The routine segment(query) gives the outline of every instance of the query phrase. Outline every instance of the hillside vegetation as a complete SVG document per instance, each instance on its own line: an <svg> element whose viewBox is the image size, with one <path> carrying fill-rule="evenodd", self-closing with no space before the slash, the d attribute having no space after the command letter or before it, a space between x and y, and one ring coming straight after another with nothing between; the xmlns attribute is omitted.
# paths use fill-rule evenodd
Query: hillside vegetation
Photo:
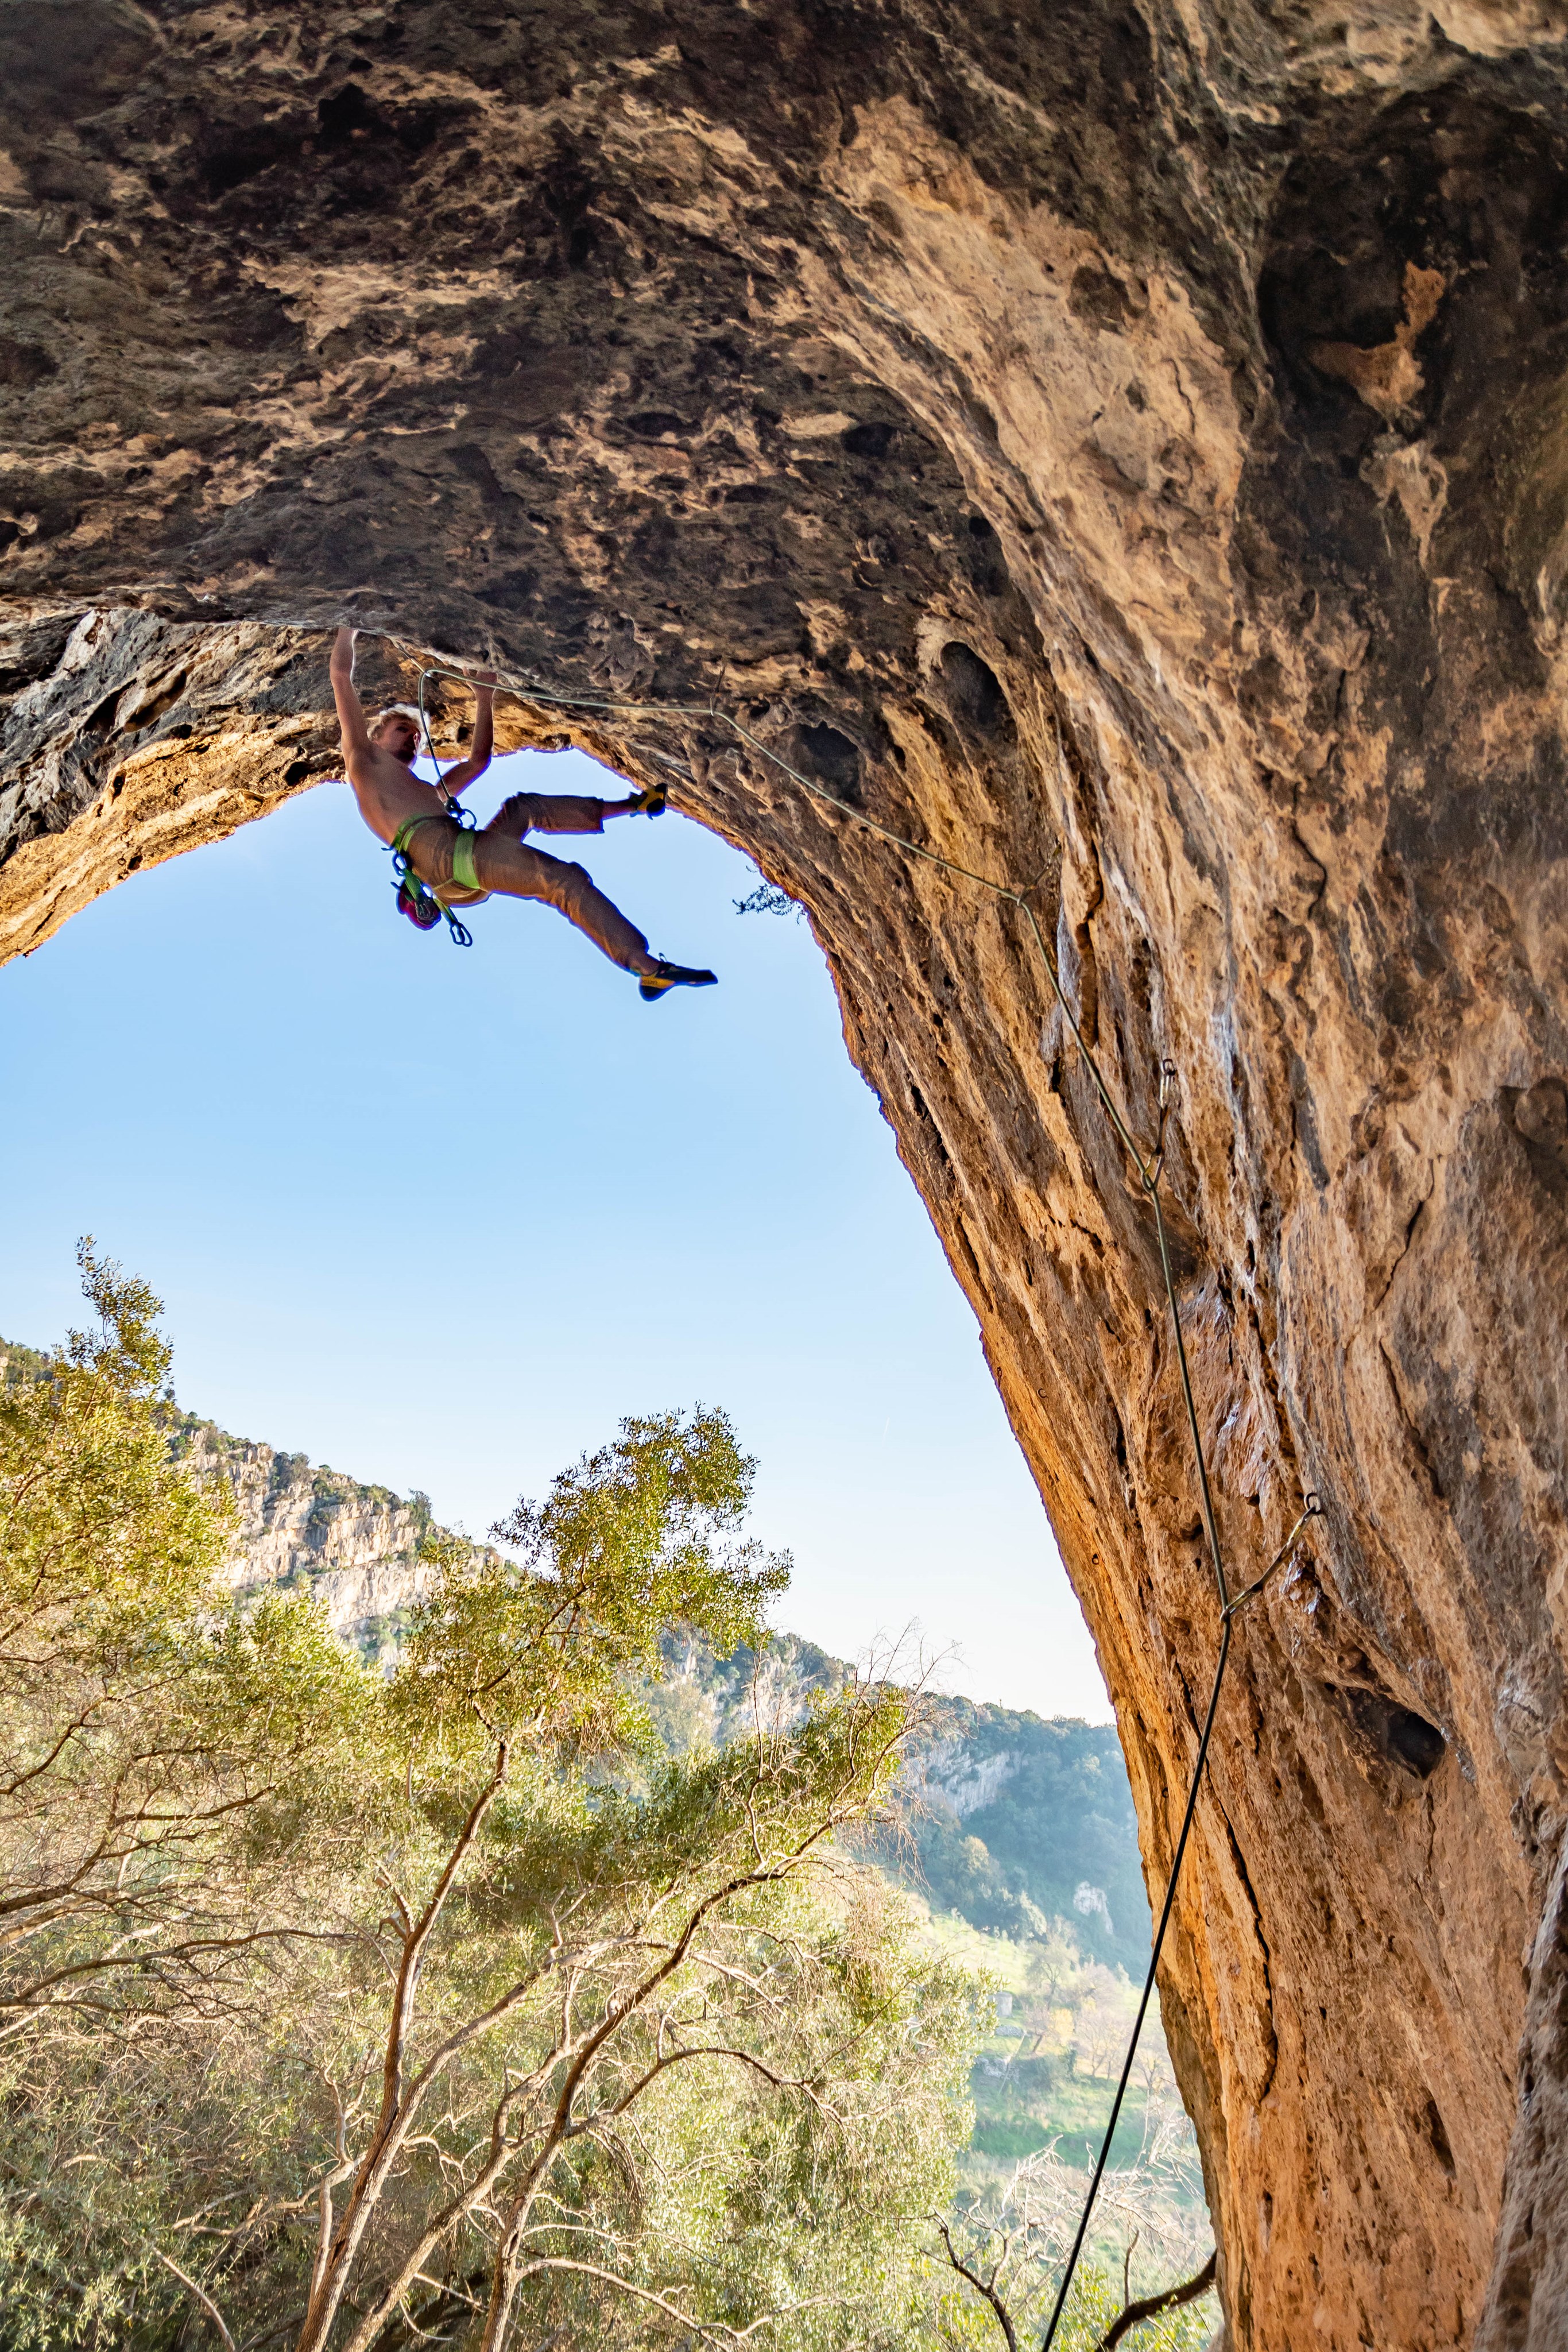
<svg viewBox="0 0 1568 2352"><path fill-rule="evenodd" d="M59 1351L0 1350L0 1891L16 1933L0 1967L0 2097L15 2128L0 2182L0 2277L17 2347L292 2340L305 2352L439 2339L498 2352L516 2330L563 2344L733 2342L783 2326L800 2347L979 2347L998 2324L972 2281L998 2282L1019 2326L1040 2317L1106 2113L1146 1938L1126 1781L1111 1731L910 1692L763 1626L788 1575L740 1530L753 1472L721 1413L636 1421L477 1544L435 1527L427 1506L227 1435L175 1405L152 1294L83 1250L84 1282L99 1323ZM1148 2038L1062 2347L1085 2352L1130 2294L1192 2273L1208 2240L1191 2137L1155 2033ZM1206 2324L1193 2308L1146 2324L1145 2347L1195 2345Z"/></svg>
<svg viewBox="0 0 1568 2352"><path fill-rule="evenodd" d="M933 1711L933 1730L912 1755L902 1776L906 1809L904 1839L888 1849L887 1865L942 1911L951 1911L977 1929L1024 1940L1050 1934L1053 1921L1066 1921L1083 1957L1140 1974L1146 1963L1151 1922L1142 1878L1131 1792L1114 1728L946 1696ZM722 1661L696 1638L677 1634L664 1645L665 1676L649 1696L673 1750L705 1736L721 1744L737 1727L786 1712L811 1688L837 1688L851 1669L816 1645L790 1634L776 1634L760 1656L747 1648Z"/></svg>
<svg viewBox="0 0 1568 2352"><path fill-rule="evenodd" d="M974 2190L993 2200L1007 2191L1014 2167L1047 2157L1078 2185L1058 2183L1059 2199L1069 2201L1099 2147L1146 1965L1151 1925L1141 1877L1130 1789L1114 1729L947 1697L937 1700L907 1750L895 1789L893 1818L863 1843L886 1875L922 1904L930 1947L975 1972L992 1989L995 2009L970 2074L977 2121L962 2170ZM819 1647L787 1634L720 1658L701 1637L682 1627L662 1643L662 1674L644 1691L664 1743L674 1754L749 1735L757 1725L793 1721L810 1692L841 1688L852 1670ZM1135 2219L1108 2205L1099 2233L1103 2252L1119 2253L1133 2229L1171 2249L1176 2263L1208 2242L1197 2150L1155 2014L1145 2022L1133 2086L1113 2146L1113 2162L1139 2170Z"/></svg>

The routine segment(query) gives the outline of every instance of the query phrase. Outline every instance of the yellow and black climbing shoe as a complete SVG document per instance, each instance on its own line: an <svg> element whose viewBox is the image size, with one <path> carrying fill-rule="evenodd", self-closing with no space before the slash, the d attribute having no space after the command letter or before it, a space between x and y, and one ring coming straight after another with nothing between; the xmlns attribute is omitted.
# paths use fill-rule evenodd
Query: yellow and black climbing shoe
<svg viewBox="0 0 1568 2352"><path fill-rule="evenodd" d="M660 960L653 972L642 977L639 983L639 993L645 1002L656 1002L676 986L701 987L716 984L716 975L710 971L688 968Z"/></svg>
<svg viewBox="0 0 1568 2352"><path fill-rule="evenodd" d="M632 796L630 805L631 813L656 816L664 813L668 797L668 783L661 782L649 786Z"/></svg>

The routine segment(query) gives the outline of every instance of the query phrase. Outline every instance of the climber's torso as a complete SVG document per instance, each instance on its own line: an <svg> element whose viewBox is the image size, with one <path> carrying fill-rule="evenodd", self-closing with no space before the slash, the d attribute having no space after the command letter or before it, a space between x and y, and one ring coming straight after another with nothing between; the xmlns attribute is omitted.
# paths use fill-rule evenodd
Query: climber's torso
<svg viewBox="0 0 1568 2352"><path fill-rule="evenodd" d="M389 845L401 827L413 817L446 815L445 804L434 786L423 782L392 754L373 744L364 752L350 752L346 762L349 781L356 795L362 818L372 832Z"/></svg>

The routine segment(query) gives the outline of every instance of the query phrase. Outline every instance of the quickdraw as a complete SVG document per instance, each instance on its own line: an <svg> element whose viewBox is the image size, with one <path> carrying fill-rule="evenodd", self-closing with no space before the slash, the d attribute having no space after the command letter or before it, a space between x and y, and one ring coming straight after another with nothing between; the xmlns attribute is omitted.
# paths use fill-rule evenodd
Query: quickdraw
<svg viewBox="0 0 1568 2352"><path fill-rule="evenodd" d="M444 919L454 944L465 948L473 945L473 934L417 876L409 862L406 845L420 824L450 822L460 830L473 830L475 821L470 812L457 810L452 803L445 818L418 817L408 820L398 831L389 847L393 863L397 908L422 933L432 930Z"/></svg>

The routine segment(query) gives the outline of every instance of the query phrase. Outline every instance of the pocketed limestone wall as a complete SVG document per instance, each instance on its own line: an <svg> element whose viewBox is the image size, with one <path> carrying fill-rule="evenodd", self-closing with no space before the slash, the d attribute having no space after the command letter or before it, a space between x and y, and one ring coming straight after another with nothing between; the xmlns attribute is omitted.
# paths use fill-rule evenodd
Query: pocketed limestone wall
<svg viewBox="0 0 1568 2352"><path fill-rule="evenodd" d="M1151 1891L1162 1894L1218 1640L1153 1234L1017 907L866 833L855 813L995 882L1027 889L1080 1020L1137 1136L1153 1135L1159 1063L1176 1070L1168 1171L1178 1279L1220 1526L1239 1577L1258 1571L1312 1488L1324 1507L1305 1556L1244 1617L1161 1984L1167 2035L1203 2147L1237 2351L1555 2345L1563 2335L1564 2173L1544 2126L1568 2075L1561 1994L1568 1239L1568 811L1562 725L1568 562L1568 131L1562 21L1546 4L946 6L936 0L458 8L14 0L0 15L3 134L0 932L26 950L100 888L264 813L330 763L325 632L348 618L389 639L373 682L413 678L418 652L494 663L533 688L504 706L505 740L575 740L743 845L808 910L840 992L847 1047L877 1091L967 1297L1098 1644L1125 1744ZM721 704L829 796L814 800L711 714ZM680 707L560 710L539 682L592 699Z"/></svg>

